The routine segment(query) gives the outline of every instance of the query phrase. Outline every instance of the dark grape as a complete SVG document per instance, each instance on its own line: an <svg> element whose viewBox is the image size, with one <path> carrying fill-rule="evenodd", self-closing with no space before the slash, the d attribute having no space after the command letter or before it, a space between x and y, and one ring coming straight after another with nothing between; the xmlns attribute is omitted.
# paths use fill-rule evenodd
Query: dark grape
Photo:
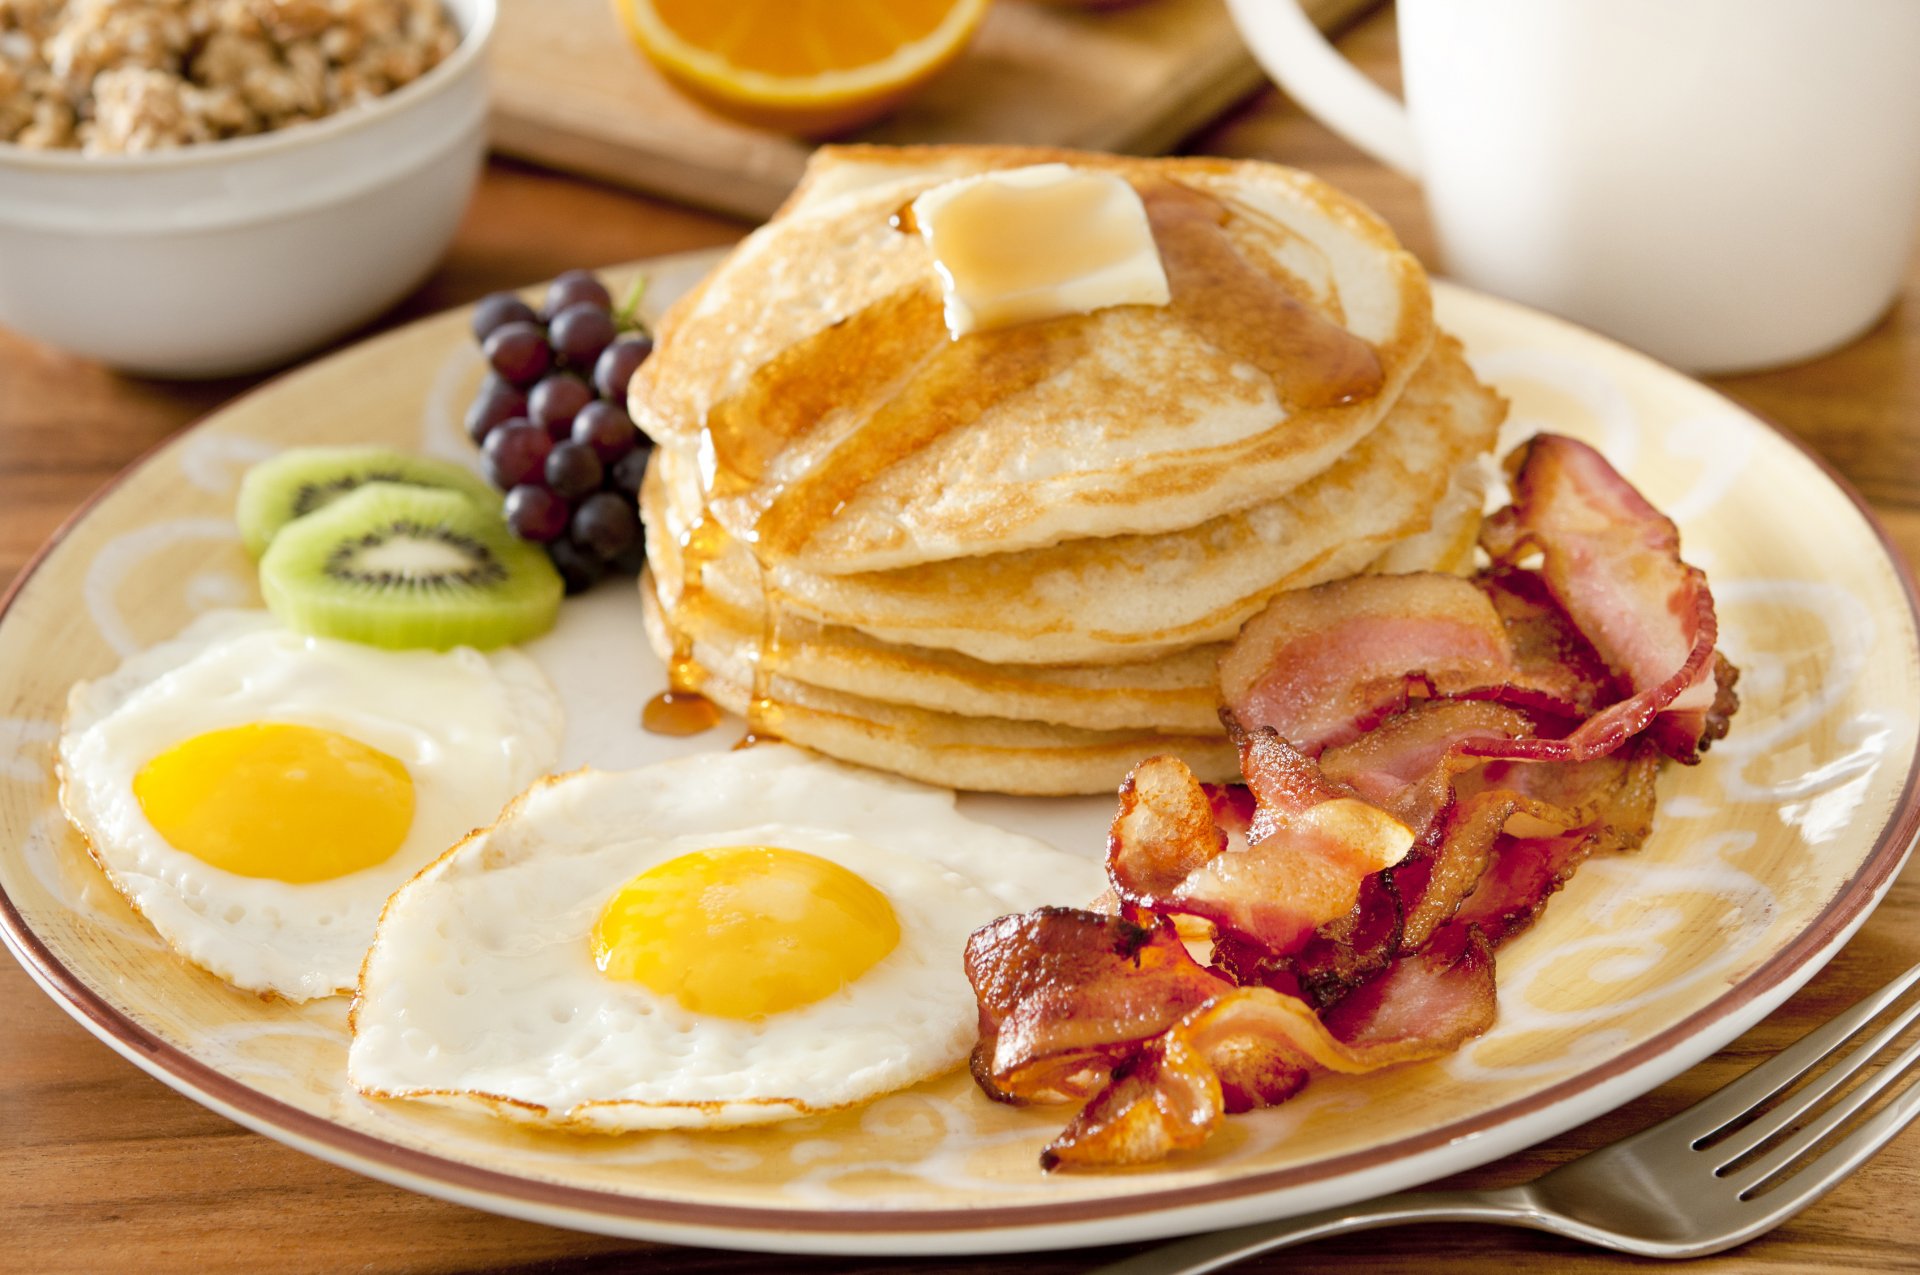
<svg viewBox="0 0 1920 1275"><path fill-rule="evenodd" d="M528 403L524 393L496 374L489 374L466 415L465 422L468 433L476 444L481 444L496 426L509 419L526 415Z"/></svg>
<svg viewBox="0 0 1920 1275"><path fill-rule="evenodd" d="M498 488L504 491L525 483L538 481L542 478L544 465L552 446L552 440L545 430L525 419L513 419L498 425L488 436L482 450L489 479Z"/></svg>
<svg viewBox="0 0 1920 1275"><path fill-rule="evenodd" d="M520 321L533 322L537 317L534 310L513 293L502 292L489 295L477 303L471 318L471 328L476 341L484 343L494 330L510 322Z"/></svg>
<svg viewBox="0 0 1920 1275"><path fill-rule="evenodd" d="M567 594L571 595L583 592L598 582L605 570L604 564L592 550L583 547L568 538L558 538L547 544L548 556L561 576Z"/></svg>
<svg viewBox="0 0 1920 1275"><path fill-rule="evenodd" d="M547 486L561 497L570 501L588 495L599 488L604 472L601 462L590 447L583 443L569 441L556 444L546 459L544 470Z"/></svg>
<svg viewBox="0 0 1920 1275"><path fill-rule="evenodd" d="M570 529L572 538L598 554L602 560L610 560L623 553L640 538L641 530L637 512L631 502L617 493L601 492L587 498L574 513Z"/></svg>
<svg viewBox="0 0 1920 1275"><path fill-rule="evenodd" d="M549 323L549 339L556 353L570 365L583 371L593 368L604 350L616 339L617 331L613 318L605 309L584 303L576 303L557 313Z"/></svg>
<svg viewBox="0 0 1920 1275"><path fill-rule="evenodd" d="M642 446L624 456L611 467L610 478L612 489L630 498L638 495L652 448L648 446Z"/></svg>
<svg viewBox="0 0 1920 1275"><path fill-rule="evenodd" d="M571 270L556 277L550 285L545 297L544 312L551 317L577 303L589 303L604 311L611 311L612 295L590 270Z"/></svg>
<svg viewBox="0 0 1920 1275"><path fill-rule="evenodd" d="M597 399L583 408L573 420L571 435L572 441L590 446L601 462L610 466L634 449L638 441L638 431L625 411L615 403Z"/></svg>
<svg viewBox="0 0 1920 1275"><path fill-rule="evenodd" d="M493 369L506 380L518 387L530 386L546 374L552 366L552 353L543 328L531 321L515 320L504 324L492 332L484 342L484 352Z"/></svg>
<svg viewBox="0 0 1920 1275"><path fill-rule="evenodd" d="M550 541L561 535L568 525L569 508L566 501L546 488L529 484L513 486L506 494L503 511L510 530L520 539L538 542Z"/></svg>
<svg viewBox="0 0 1920 1275"><path fill-rule="evenodd" d="M629 383L633 374L653 351L652 339L643 335L620 339L609 345L596 362L594 370L594 383L602 397L624 404Z"/></svg>
<svg viewBox="0 0 1920 1275"><path fill-rule="evenodd" d="M643 536L612 559L608 565L612 571L628 575L638 575L646 563L646 548Z"/></svg>
<svg viewBox="0 0 1920 1275"><path fill-rule="evenodd" d="M593 391L582 379L569 373L558 373L544 378L533 387L529 396L529 417L537 424L542 425L557 442L570 436L573 421L578 412L594 399Z"/></svg>

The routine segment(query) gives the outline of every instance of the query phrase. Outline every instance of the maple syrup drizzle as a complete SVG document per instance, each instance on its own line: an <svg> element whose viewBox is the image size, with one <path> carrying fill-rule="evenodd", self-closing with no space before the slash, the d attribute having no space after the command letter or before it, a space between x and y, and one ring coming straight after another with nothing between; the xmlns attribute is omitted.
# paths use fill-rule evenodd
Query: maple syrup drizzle
<svg viewBox="0 0 1920 1275"><path fill-rule="evenodd" d="M1086 356L1088 331L1082 315L974 333L954 342L947 340L937 307L929 307L930 322L939 328L941 345L892 396L881 403L806 472L789 480L761 515L755 529L758 549L776 561L800 552L816 532L886 468L929 447L953 431L969 426L996 403L1034 387Z"/></svg>
<svg viewBox="0 0 1920 1275"><path fill-rule="evenodd" d="M939 289L930 281L923 286L900 290L792 345L755 370L741 390L710 409L703 427L702 453L711 458L711 496L736 497L766 485L773 460L786 454L823 447L815 433L826 424L859 419L885 401L897 385L947 343ZM746 520L733 519L735 527L749 526Z"/></svg>
<svg viewBox="0 0 1920 1275"><path fill-rule="evenodd" d="M701 733L717 725L721 719L720 709L698 691L680 691L669 689L654 696L644 707L641 718L644 729L654 734L677 737L683 737Z"/></svg>
<svg viewBox="0 0 1920 1275"><path fill-rule="evenodd" d="M1228 355L1268 374L1282 402L1294 410L1333 407L1370 399L1384 389L1384 373L1375 348L1291 293L1267 270L1248 260L1224 227L1234 213L1218 199L1177 182L1161 179L1141 184L1140 191L1169 282L1172 308L1182 324Z"/></svg>
<svg viewBox="0 0 1920 1275"><path fill-rule="evenodd" d="M682 737L700 733L719 724L722 712L698 689L705 676L694 658L691 632L670 622L671 612L663 605L674 647L668 662L668 689L652 698L643 708L641 719L643 728L655 734ZM707 563L726 547L725 532L704 513L679 538L682 573L681 592L675 604L679 609L697 607L705 594L704 572Z"/></svg>
<svg viewBox="0 0 1920 1275"><path fill-rule="evenodd" d="M785 655L781 632L781 617L787 610L764 561L757 552L752 555L758 576L762 603L760 640L753 661L753 681L747 708L747 731L734 747L747 748L759 742L779 741L782 710L773 697L771 679L782 667Z"/></svg>
<svg viewBox="0 0 1920 1275"><path fill-rule="evenodd" d="M722 721L722 711L697 689L706 676L693 657L692 626L669 626L675 644L669 663L669 689L649 703L643 715L643 726L666 735L690 735L710 728ZM673 609L690 619L703 612L728 624L727 605L713 595L707 584L707 570L733 547L733 538L709 511L703 511L678 538L681 584ZM771 697L769 680L778 665L780 654L778 610L770 605L762 610L759 642L751 655L753 678L746 714L747 732L736 748L778 739L779 708ZM749 556L759 574L763 598L769 596L770 583L758 557Z"/></svg>

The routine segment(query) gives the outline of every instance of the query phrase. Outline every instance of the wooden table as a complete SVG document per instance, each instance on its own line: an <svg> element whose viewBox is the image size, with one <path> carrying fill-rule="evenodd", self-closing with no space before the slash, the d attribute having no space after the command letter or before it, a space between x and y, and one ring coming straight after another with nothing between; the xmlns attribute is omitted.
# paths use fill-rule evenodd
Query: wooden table
<svg viewBox="0 0 1920 1275"><path fill-rule="evenodd" d="M362 1178L259 1137L177 1095L92 1040L9 962L0 962L0 1271L462 1271L543 1270L969 1272L1006 1269L1015 1259L794 1259L654 1246L552 1229L468 1210ZM188 386L134 381L0 332L0 572L9 578L85 496L149 447L247 387L245 380ZM507 163L493 165L448 260L383 326L564 270L732 241L744 226ZM1714 383L1737 400L1808 440L1867 494L1909 561L1920 560L1920 269L1891 315L1856 345L1813 364ZM1909 869L1849 948L1772 1018L1714 1058L1627 1107L1541 1146L1457 1178L1450 1185L1505 1185L1627 1134L1697 1099L1920 958L1920 869ZM1920 1271L1920 1134L1908 1134L1807 1214L1735 1253L1696 1264L1695 1271ZM1490 1228L1424 1226L1350 1238L1247 1264L1244 1270L1479 1272L1622 1270L1632 1263L1547 1237ZM1415 190L1268 92L1190 143L1194 151L1270 158L1314 170L1378 208L1416 252L1432 260L1432 239ZM1345 36L1346 51L1386 81L1395 78L1392 19L1380 14ZM1094 1260L1085 1252L1017 1258L1021 1270L1079 1272Z"/></svg>

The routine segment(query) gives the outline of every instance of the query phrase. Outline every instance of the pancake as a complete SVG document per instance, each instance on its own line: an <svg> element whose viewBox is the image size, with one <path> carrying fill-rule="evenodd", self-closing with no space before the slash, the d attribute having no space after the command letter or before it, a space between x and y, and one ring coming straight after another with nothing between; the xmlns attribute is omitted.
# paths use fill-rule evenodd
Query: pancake
<svg viewBox="0 0 1920 1275"><path fill-rule="evenodd" d="M662 320L659 349L636 377L630 395L634 419L661 445L707 462L706 502L720 525L755 544L760 560L813 577L882 571L1040 548L1070 539L1171 533L1271 502L1340 460L1382 421L1432 344L1431 303L1423 271L1373 215L1315 178L1269 164L1208 159L1150 160L1004 147L919 149L823 148L797 196ZM941 321L939 285L925 241L888 223L919 192L957 173L1054 161L1117 171L1142 191L1174 292L1170 306L1122 306L950 340ZM1045 662L1093 657L1056 652L1028 656ZM847 609L817 605L823 619Z"/></svg>
<svg viewBox="0 0 1920 1275"><path fill-rule="evenodd" d="M754 716L756 728L830 756L944 787L1025 795L1073 795L1111 793L1142 758L1160 753L1178 756L1208 782L1229 782L1239 775L1236 752L1223 736L1130 731L1091 731L1036 722L943 713L822 689L776 675L766 678ZM695 640L690 655L700 670L696 689L727 710L746 717L752 697L752 666L725 651ZM641 588L647 632L655 650L667 659L676 644L648 579Z"/></svg>
<svg viewBox="0 0 1920 1275"><path fill-rule="evenodd" d="M1393 544L1368 570L1382 575L1436 571L1463 575L1473 569L1482 516L1493 473L1490 457L1477 453L1456 464L1445 493L1435 507L1427 530ZM1504 415L1504 409L1494 420L1495 431Z"/></svg>
<svg viewBox="0 0 1920 1275"><path fill-rule="evenodd" d="M1330 469L1275 501L1164 534L1077 539L1045 548L851 575L822 575L779 564L765 573L787 613L904 646L940 648L994 664L1078 664L1135 662L1197 645L1227 640L1275 594L1362 571L1396 544L1429 532L1449 490L1469 488L1504 414L1504 401L1473 378L1456 341L1442 337L1384 422ZM662 448L653 463L664 492L643 510L678 540L703 516L702 495L691 458ZM764 577L745 547L736 542L716 544L702 577L707 589L741 611L759 611ZM1478 496L1449 512L1444 546L1406 549L1392 567L1400 571L1442 560L1438 549L1470 542L1477 528Z"/></svg>
<svg viewBox="0 0 1920 1275"><path fill-rule="evenodd" d="M890 644L850 629L783 615L772 648L761 650L769 635L763 600L757 593L743 607L705 590L691 602L685 598L680 548L665 531L669 520L655 508L660 486L650 480L643 494L652 588L671 610L677 627L703 646L722 650L727 668L761 667L812 687L951 714L1039 721L1094 730L1145 730L1210 735L1218 733L1218 665L1225 643L1200 644L1138 662L1088 665L993 664L948 651ZM1436 529L1393 546L1367 570L1424 571L1460 569L1459 545L1465 544L1468 565L1479 522L1478 495L1471 506L1455 505Z"/></svg>
<svg viewBox="0 0 1920 1275"><path fill-rule="evenodd" d="M1226 644L1204 644L1143 662L1099 665L994 665L952 652L890 644L851 629L782 616L773 650L759 650L769 632L762 604L742 608L710 592L686 602L679 547L660 532L665 519L649 510L647 528L651 587L673 614L675 626L706 647L727 651L727 667L750 668L757 659L765 668L817 688L954 714L1038 721L1093 730L1154 730L1211 735L1218 733L1216 666ZM641 498L646 509L658 493L651 483Z"/></svg>

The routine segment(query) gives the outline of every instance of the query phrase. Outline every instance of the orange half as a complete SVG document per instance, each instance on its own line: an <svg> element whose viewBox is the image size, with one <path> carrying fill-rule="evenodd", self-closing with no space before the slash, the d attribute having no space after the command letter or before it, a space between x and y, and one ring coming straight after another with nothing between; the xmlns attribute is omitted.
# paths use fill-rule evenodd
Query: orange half
<svg viewBox="0 0 1920 1275"><path fill-rule="evenodd" d="M743 0L725 5L711 0L613 0L635 44L672 84L715 112L752 125L808 137L828 136L854 128L886 114L962 52L985 14L988 0Z"/></svg>

